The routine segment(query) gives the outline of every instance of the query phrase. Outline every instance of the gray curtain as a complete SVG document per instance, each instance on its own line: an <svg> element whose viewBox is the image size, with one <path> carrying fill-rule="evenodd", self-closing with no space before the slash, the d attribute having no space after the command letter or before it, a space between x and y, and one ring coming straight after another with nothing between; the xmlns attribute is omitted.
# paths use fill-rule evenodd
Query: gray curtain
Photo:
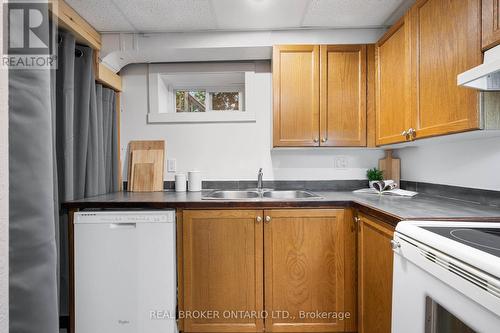
<svg viewBox="0 0 500 333"><path fill-rule="evenodd" d="M95 84L93 70L93 54L90 48L76 45L74 37L68 33L62 33L59 45L58 71L17 69L9 72L9 220L9 262L9 324L11 333L56 333L59 329L59 314L68 314L68 262L67 217L60 210L60 202L119 190L117 156L118 156L115 102L115 93L111 90ZM60 311L58 311L58 290Z"/></svg>
<svg viewBox="0 0 500 333"><path fill-rule="evenodd" d="M10 263L9 276L9 324L11 333L57 333L59 324L57 301L57 260L55 230L53 134L53 124L51 100L51 74L49 70L26 70L16 69L9 72L9 195L10 214L9 233L9 259Z"/></svg>
<svg viewBox="0 0 500 333"><path fill-rule="evenodd" d="M60 202L93 196L119 190L117 157L118 153L117 138L115 92L95 83L93 69L93 50L87 47L76 45L74 36L67 32L61 32L59 42L59 59L56 83L56 146L58 193ZM67 217L61 210L59 214L60 228L59 240L60 266L60 310L62 315L68 315L69 279L68 262Z"/></svg>

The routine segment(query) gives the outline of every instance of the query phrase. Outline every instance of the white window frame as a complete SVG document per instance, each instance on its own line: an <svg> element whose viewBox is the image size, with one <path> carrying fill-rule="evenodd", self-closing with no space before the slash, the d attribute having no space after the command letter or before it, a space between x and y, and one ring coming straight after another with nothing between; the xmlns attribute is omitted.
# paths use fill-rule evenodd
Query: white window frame
<svg viewBox="0 0 500 333"><path fill-rule="evenodd" d="M248 109L248 102L250 90L249 83L253 79L254 72L239 71L244 74L245 82L241 84L218 86L188 85L166 84L161 76L167 73L149 73L149 102L148 123L184 123L237 122L256 122L255 110ZM175 90L205 90L207 95L205 100L206 112L176 112ZM236 91L240 93L240 103L239 107L244 109L238 110L225 111L219 110L211 110L210 103L210 92L231 92Z"/></svg>

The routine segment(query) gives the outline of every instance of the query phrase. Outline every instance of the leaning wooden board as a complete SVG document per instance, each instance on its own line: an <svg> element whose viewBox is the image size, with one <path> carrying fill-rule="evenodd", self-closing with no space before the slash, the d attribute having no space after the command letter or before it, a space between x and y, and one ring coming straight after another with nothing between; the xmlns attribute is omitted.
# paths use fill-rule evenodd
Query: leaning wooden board
<svg viewBox="0 0 500 333"><path fill-rule="evenodd" d="M379 160L379 169L383 171L383 175L384 179L389 180L394 180L397 184L399 188L400 185L400 159L397 158L393 158L392 154L392 150L386 150L386 156L382 159Z"/></svg>
<svg viewBox="0 0 500 333"><path fill-rule="evenodd" d="M164 141L132 141L129 143L128 184L128 191L135 191L146 192L153 191L163 191L163 184L165 144Z"/></svg>

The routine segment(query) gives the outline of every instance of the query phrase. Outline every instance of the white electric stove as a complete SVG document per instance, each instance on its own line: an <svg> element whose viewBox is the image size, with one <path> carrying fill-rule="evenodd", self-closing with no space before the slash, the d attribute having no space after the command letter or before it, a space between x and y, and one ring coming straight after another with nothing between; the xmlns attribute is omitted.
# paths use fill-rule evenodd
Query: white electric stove
<svg viewBox="0 0 500 333"><path fill-rule="evenodd" d="M398 224L392 243L394 252L392 333L461 333L468 332L496 333L500 332L500 223L420 221L405 221Z"/></svg>

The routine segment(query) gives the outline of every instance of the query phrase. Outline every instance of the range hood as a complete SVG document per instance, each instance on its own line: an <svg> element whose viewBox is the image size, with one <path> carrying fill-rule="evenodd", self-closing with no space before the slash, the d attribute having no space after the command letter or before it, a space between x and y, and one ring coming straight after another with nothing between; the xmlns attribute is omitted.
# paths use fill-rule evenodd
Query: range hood
<svg viewBox="0 0 500 333"><path fill-rule="evenodd" d="M500 91L500 44L484 53L484 63L458 75L457 78L457 85L467 87L485 91Z"/></svg>

